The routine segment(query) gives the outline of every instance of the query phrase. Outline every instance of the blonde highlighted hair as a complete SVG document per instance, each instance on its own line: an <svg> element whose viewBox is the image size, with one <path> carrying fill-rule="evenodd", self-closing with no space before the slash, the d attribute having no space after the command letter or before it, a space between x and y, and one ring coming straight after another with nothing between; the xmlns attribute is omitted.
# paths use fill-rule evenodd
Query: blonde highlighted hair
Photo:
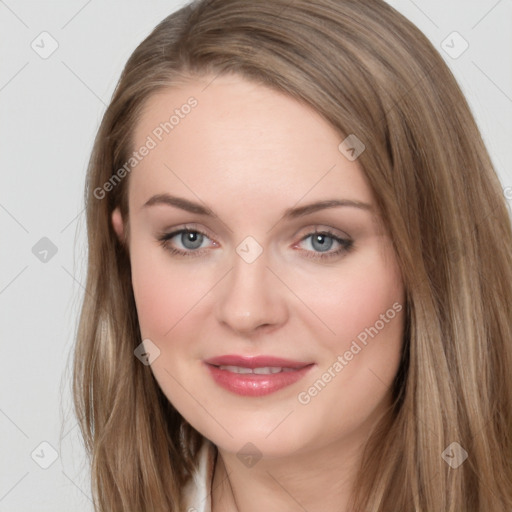
<svg viewBox="0 0 512 512"><path fill-rule="evenodd" d="M91 463L94 501L97 511L182 511L181 490L193 470L203 438L179 414L162 393L150 370L133 356L141 340L131 282L129 253L117 238L111 224L111 213L118 205L128 226L127 176L100 200L95 193L128 161L133 148L132 134L146 100L155 92L197 76L234 73L287 94L315 108L343 138L354 133L367 147L358 159L372 187L395 248L408 300L403 357L394 385L395 406L375 432L365 450L353 499L353 510L369 512L410 511L421 512L510 512L512 505L512 332L510 313L512 301L512 233L505 198L470 109L451 72L429 41L415 26L382 0L201 0L185 6L162 21L129 58L97 134L88 170L85 194L89 253L86 289L78 329L74 363L74 397L76 411ZM469 454L467 460L454 470L441 455L455 441Z"/></svg>

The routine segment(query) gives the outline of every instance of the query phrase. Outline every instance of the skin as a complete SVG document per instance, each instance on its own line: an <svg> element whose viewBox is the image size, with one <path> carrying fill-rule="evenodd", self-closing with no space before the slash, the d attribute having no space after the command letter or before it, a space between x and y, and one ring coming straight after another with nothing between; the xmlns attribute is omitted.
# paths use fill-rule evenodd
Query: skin
<svg viewBox="0 0 512 512"><path fill-rule="evenodd" d="M353 340L395 304L404 305L404 291L391 241L380 221L373 194L357 161L350 162L337 148L343 138L316 111L279 92L234 75L199 78L151 96L134 131L134 147L140 147L156 127L193 95L199 103L133 170L129 177L129 246L134 291L142 338L149 338L160 350L160 355L150 366L163 392L187 421L218 447L220 456L214 476L213 511L252 511L345 511L361 450L372 429L390 403L390 387L398 369L402 345L404 308L396 314L308 404L299 403L298 394L305 391L349 349ZM304 380L264 397L242 397L216 385L201 361L222 354L269 355L316 363ZM158 236L186 226L205 232L199 255L177 257L158 241ZM151 196L164 192L209 206L217 217L207 217L167 205L142 206ZM347 206L324 209L290 220L282 218L285 209L327 199L347 199L367 203L370 209ZM352 247L324 261L314 257L324 253L313 242L315 228L352 241ZM264 251L249 264L235 250L247 236L252 236ZM249 441L263 454L255 465L247 468L235 455ZM112 215L113 226L121 240L127 234L119 210ZM193 251L178 234L168 243L174 248ZM326 238L331 254L344 246Z"/></svg>

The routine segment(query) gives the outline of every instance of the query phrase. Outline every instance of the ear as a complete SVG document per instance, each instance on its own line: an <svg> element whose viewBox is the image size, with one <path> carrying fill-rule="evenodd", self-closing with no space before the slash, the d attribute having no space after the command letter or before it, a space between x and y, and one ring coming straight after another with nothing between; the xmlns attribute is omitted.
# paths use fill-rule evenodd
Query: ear
<svg viewBox="0 0 512 512"><path fill-rule="evenodd" d="M111 222L112 220L112 225L121 243L124 243L125 238L124 233L124 224L119 206L112 212Z"/></svg>

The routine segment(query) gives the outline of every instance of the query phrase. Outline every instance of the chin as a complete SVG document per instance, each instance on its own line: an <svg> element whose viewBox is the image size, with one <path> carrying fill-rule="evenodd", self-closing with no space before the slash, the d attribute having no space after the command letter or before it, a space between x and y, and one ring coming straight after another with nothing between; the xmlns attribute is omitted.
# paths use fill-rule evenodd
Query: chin
<svg viewBox="0 0 512 512"><path fill-rule="evenodd" d="M236 455L240 458L246 455L252 455L269 459L287 457L308 449L315 439L306 439L306 433L302 430L304 426L300 429L291 422L285 427L286 420L276 428L274 423L275 430L264 428L262 424L250 425L236 421L230 425L224 425L233 436L233 438L222 429L218 429L202 432L202 434L217 446L222 451Z"/></svg>

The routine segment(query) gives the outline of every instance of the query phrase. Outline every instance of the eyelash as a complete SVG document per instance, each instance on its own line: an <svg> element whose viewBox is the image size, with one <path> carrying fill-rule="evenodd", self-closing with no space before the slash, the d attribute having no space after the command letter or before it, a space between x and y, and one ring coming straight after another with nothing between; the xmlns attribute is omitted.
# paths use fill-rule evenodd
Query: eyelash
<svg viewBox="0 0 512 512"><path fill-rule="evenodd" d="M320 231L315 231L308 234L301 239L299 243L300 243L312 236L318 235L327 236L340 244L340 248L334 251L326 252L325 253L305 250L305 257L316 260L329 260L351 250L353 246L353 241L349 239L344 239L337 236L332 232L328 230L324 230ZM183 233L194 233L202 235L207 238L209 238L207 234L198 229L183 228L169 233L165 233L158 237L160 244L173 255L189 257L195 257L200 256L202 252L201 249L183 251L171 246L169 242L174 237Z"/></svg>
<svg viewBox="0 0 512 512"><path fill-rule="evenodd" d="M353 241L350 239L344 239L337 236L332 232L328 230L324 230L318 231L315 230L301 238L299 243L313 236L318 235L325 236L332 239L340 245L340 246L336 251L320 252L305 250L305 257L316 260L328 260L333 258L338 257L345 253L349 252L353 246Z"/></svg>

